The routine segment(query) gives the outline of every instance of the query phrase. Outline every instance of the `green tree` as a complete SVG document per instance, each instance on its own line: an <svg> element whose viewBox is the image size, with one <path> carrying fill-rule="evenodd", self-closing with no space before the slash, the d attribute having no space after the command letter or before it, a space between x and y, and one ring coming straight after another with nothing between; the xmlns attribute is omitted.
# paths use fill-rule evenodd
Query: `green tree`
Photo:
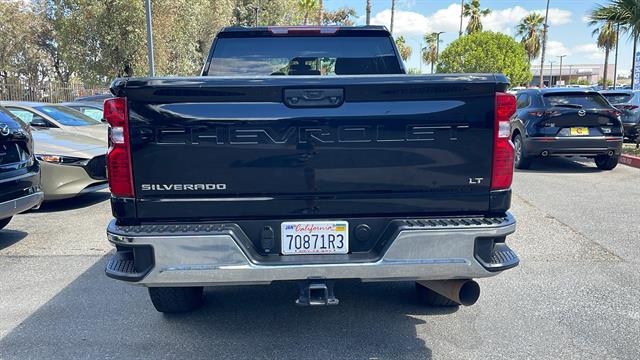
<svg viewBox="0 0 640 360"><path fill-rule="evenodd" d="M613 23L622 25L621 30L625 31L633 41L632 68L632 82L635 71L635 56L637 48L638 39L640 35L640 2L637 0L610 0L607 5L599 5L590 13L590 20L595 21L608 21Z"/></svg>
<svg viewBox="0 0 640 360"><path fill-rule="evenodd" d="M347 7L343 7L333 11L324 12L324 15L322 21L322 25L333 25L352 26L355 24L351 18L357 16L356 11L352 8Z"/></svg>
<svg viewBox="0 0 640 360"><path fill-rule="evenodd" d="M469 3L464 4L464 8L463 15L470 18L466 30L467 34L470 34L483 31L483 27L482 25L481 18L490 14L492 10L488 9L480 9L480 0L473 0Z"/></svg>
<svg viewBox="0 0 640 360"><path fill-rule="evenodd" d="M605 51L605 56L604 65L603 84L603 88L606 90L608 87L607 77L608 69L609 56L611 49L615 48L617 40L617 35L616 26L610 21L606 21L602 23L596 20L591 20L590 23L591 26L601 26L593 30L592 36L597 36L597 46Z"/></svg>
<svg viewBox="0 0 640 360"><path fill-rule="evenodd" d="M542 27L544 22L544 18L540 13L533 12L525 16L517 26L517 36L521 36L521 42L527 53L529 62L538 57L541 49L541 41Z"/></svg>
<svg viewBox="0 0 640 360"><path fill-rule="evenodd" d="M438 33L433 32L425 34L423 38L426 44L426 45L422 50L422 61L427 64L431 64L431 73L435 72L434 71L434 66L437 62L438 54L437 55L438 49Z"/></svg>
<svg viewBox="0 0 640 360"><path fill-rule="evenodd" d="M508 35L490 32L480 32L461 37L451 43L440 55L437 68L438 72L449 73L503 73L509 78L512 84L522 84L531 80L532 75L524 46Z"/></svg>
<svg viewBox="0 0 640 360"><path fill-rule="evenodd" d="M307 25L309 21L309 16L315 12L318 8L318 4L316 0L298 0L298 7L301 12L302 12L303 16L303 25Z"/></svg>
<svg viewBox="0 0 640 360"><path fill-rule="evenodd" d="M399 52L402 59L406 62L411 55L412 53L412 48L407 45L405 40L403 36L399 36L401 37L396 38L395 42Z"/></svg>

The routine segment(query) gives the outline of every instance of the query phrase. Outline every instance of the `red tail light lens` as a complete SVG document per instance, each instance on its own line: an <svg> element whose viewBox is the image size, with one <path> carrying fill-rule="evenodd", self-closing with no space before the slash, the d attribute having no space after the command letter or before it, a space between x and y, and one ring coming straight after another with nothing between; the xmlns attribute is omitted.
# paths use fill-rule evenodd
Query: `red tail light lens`
<svg viewBox="0 0 640 360"><path fill-rule="evenodd" d="M133 183L129 139L128 114L126 98L120 97L105 100L104 105L104 117L109 125L109 148L107 154L107 161L108 179L111 192L114 196L123 197L134 197Z"/></svg>
<svg viewBox="0 0 640 360"><path fill-rule="evenodd" d="M516 101L515 96L505 93L496 93L495 123L492 170L491 190L506 189L510 187L512 182L514 167L514 149L510 139L510 119L516 110Z"/></svg>
<svg viewBox="0 0 640 360"><path fill-rule="evenodd" d="M624 110L635 110L639 108L637 105L619 105L615 107L619 107L617 108Z"/></svg>

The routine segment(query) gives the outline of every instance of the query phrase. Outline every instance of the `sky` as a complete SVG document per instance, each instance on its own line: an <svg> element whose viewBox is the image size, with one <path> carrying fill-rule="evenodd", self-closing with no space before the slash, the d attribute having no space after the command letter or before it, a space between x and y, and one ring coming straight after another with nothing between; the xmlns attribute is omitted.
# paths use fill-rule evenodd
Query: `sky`
<svg viewBox="0 0 640 360"><path fill-rule="evenodd" d="M566 55L563 59L563 66L571 64L604 64L604 53L597 48L595 39L591 34L593 28L588 26L587 15L599 4L605 4L606 0L597 1L579 0L550 0L549 21L549 29L545 67L549 67L548 61L555 61L554 67L559 65L560 60L557 56ZM403 36L414 51L407 63L407 68L420 68L419 50L423 45L422 36L427 32L445 32L441 37L441 50L458 37L460 14L460 0L396 0L396 13L394 23L394 37ZM481 0L481 8L491 8L492 13L481 20L485 29L515 36L516 26L523 17L534 10L543 14L547 0ZM390 26L391 0L372 0L371 24ZM619 74L627 76L630 72L633 48L628 36L620 36L618 67ZM325 8L332 10L345 6L354 7L359 17L355 20L358 25L365 24L365 12L366 0L324 0ZM431 66L422 66L424 72L429 72ZM613 51L610 57L610 64L614 61ZM532 61L539 65L540 59Z"/></svg>

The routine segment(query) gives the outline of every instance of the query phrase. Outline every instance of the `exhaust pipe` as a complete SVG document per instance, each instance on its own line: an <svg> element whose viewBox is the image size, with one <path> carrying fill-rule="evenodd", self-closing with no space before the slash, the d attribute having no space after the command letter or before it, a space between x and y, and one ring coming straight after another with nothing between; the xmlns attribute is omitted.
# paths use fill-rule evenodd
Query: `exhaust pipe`
<svg viewBox="0 0 640 360"><path fill-rule="evenodd" d="M614 151L610 150L607 152L608 157L609 155L611 158L614 154Z"/></svg>
<svg viewBox="0 0 640 360"><path fill-rule="evenodd" d="M480 288L478 283L472 280L435 280L433 281L418 281L419 284L426 287L439 294L461 305L468 306L475 304L479 298L480 292Z"/></svg>
<svg viewBox="0 0 640 360"><path fill-rule="evenodd" d="M542 157L546 157L550 154L549 153L546 149L545 151L542 151L541 154Z"/></svg>

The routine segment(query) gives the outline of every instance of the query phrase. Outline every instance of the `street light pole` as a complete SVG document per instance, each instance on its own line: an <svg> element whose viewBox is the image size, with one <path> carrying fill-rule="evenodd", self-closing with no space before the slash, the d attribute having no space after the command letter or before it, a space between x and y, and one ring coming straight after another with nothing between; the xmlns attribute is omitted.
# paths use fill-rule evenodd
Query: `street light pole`
<svg viewBox="0 0 640 360"><path fill-rule="evenodd" d="M549 61L550 67L550 74L549 83L549 87L553 87L553 64L556 62L554 61Z"/></svg>
<svg viewBox="0 0 640 360"><path fill-rule="evenodd" d="M444 33L445 32L440 32L436 33L436 51L435 62L437 63L439 55L439 44L440 40L439 39L440 35ZM433 66L434 64L432 62L432 71L431 71L433 74Z"/></svg>
<svg viewBox="0 0 640 360"><path fill-rule="evenodd" d="M614 71L613 88L615 91L617 84L617 76L618 56L619 35L620 29L620 23L617 24L616 35L616 48L615 52Z"/></svg>
<svg viewBox="0 0 640 360"><path fill-rule="evenodd" d="M148 61L149 63L149 76L151 77L155 76L154 56L153 47L153 35L152 28L151 9L151 5L150 0L146 0L146 16L147 38Z"/></svg>
<svg viewBox="0 0 640 360"><path fill-rule="evenodd" d="M560 63L559 78L561 82L562 80L562 68L563 58L567 56L568 55L563 55L559 56L556 56L560 58Z"/></svg>
<svg viewBox="0 0 640 360"><path fill-rule="evenodd" d="M253 26L257 27L259 23L259 7L257 6L254 8L255 12L255 25Z"/></svg>
<svg viewBox="0 0 640 360"><path fill-rule="evenodd" d="M460 19L459 36L460 38L462 35L463 22L464 12L464 0L461 0L461 8Z"/></svg>
<svg viewBox="0 0 640 360"><path fill-rule="evenodd" d="M545 55L547 40L548 27L548 22L549 4L550 0L547 0L546 7L546 11L544 23L543 28L543 34L542 45L541 56L540 79L540 88L544 88L544 73L543 71L544 67Z"/></svg>

